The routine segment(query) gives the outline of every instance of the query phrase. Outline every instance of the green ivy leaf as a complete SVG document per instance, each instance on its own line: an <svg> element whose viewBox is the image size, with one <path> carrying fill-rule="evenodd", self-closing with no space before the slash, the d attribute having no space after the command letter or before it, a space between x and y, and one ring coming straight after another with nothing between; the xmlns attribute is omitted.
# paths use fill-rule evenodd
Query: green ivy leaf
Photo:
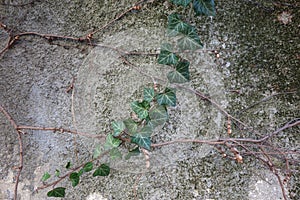
<svg viewBox="0 0 300 200"><path fill-rule="evenodd" d="M93 157L94 159L98 158L101 154L101 147L98 143L98 146L97 144L94 150Z"/></svg>
<svg viewBox="0 0 300 200"><path fill-rule="evenodd" d="M117 139L119 138L114 138L112 134L108 134L110 135L107 135L105 144L104 145L105 150L111 149L112 148L117 147L121 144L121 140Z"/></svg>
<svg viewBox="0 0 300 200"><path fill-rule="evenodd" d="M151 146L151 140L149 136L148 135L144 135L140 133L136 133L138 134L134 134L136 135L131 137L131 142L137 144L139 146L148 150L150 150Z"/></svg>
<svg viewBox="0 0 300 200"><path fill-rule="evenodd" d="M171 84L172 83L182 83L186 82L190 80L189 69L189 64L191 64L187 61L185 60L180 62L174 67L176 67L176 71L169 72L167 76L167 77Z"/></svg>
<svg viewBox="0 0 300 200"><path fill-rule="evenodd" d="M83 168L84 172L88 172L92 170L93 168L93 163L91 162L87 162L84 166Z"/></svg>
<svg viewBox="0 0 300 200"><path fill-rule="evenodd" d="M163 105L176 106L176 98L175 89L171 88L166 88L164 92L165 93L161 93L156 96L157 101L159 105Z"/></svg>
<svg viewBox="0 0 300 200"><path fill-rule="evenodd" d="M193 4L194 12L195 10L196 15L202 15L211 16L215 16L216 14L215 5L214 0L195 0Z"/></svg>
<svg viewBox="0 0 300 200"><path fill-rule="evenodd" d="M74 187L78 185L80 179L78 173L76 172L72 172L74 173L71 173L69 177L72 183L73 188Z"/></svg>
<svg viewBox="0 0 300 200"><path fill-rule="evenodd" d="M129 135L131 135L135 133L136 133L138 126L138 125L134 120L130 119L127 119L123 121L125 125Z"/></svg>
<svg viewBox="0 0 300 200"><path fill-rule="evenodd" d="M116 137L120 135L120 133L122 133L125 129L126 128L124 123L122 121L118 121L116 122L112 122L112 126L113 130L114 130L113 135L114 136Z"/></svg>
<svg viewBox="0 0 300 200"><path fill-rule="evenodd" d="M65 189L67 189L62 187L58 187L48 192L47 195L49 197L65 197Z"/></svg>
<svg viewBox="0 0 300 200"><path fill-rule="evenodd" d="M114 148L110 150L110 158L113 159L122 158L122 155L118 148Z"/></svg>
<svg viewBox="0 0 300 200"><path fill-rule="evenodd" d="M129 151L129 152L125 157L126 160L128 160L133 156L138 156L140 153L139 147L138 147L134 148L134 149Z"/></svg>
<svg viewBox="0 0 300 200"><path fill-rule="evenodd" d="M79 170L78 175L79 176L80 176L84 173L84 169L83 168Z"/></svg>
<svg viewBox="0 0 300 200"><path fill-rule="evenodd" d="M166 109L165 106L157 106L150 110L149 114L150 118L150 122L149 122L152 127L154 128L158 126L163 125L168 119L168 114Z"/></svg>
<svg viewBox="0 0 300 200"><path fill-rule="evenodd" d="M172 14L168 16L168 21L167 34L172 37L173 36L177 36L179 34L183 34L187 31L186 30L191 28L192 26L186 23L181 20L179 15L175 13Z"/></svg>
<svg viewBox="0 0 300 200"><path fill-rule="evenodd" d="M161 48L160 53L158 59L158 63L160 64L169 65L173 65L177 63L179 59L179 58L176 54L172 52L173 50L172 45L168 43L165 43L161 45Z"/></svg>
<svg viewBox="0 0 300 200"><path fill-rule="evenodd" d="M193 0L171 0L174 4L179 5L183 5L181 6L187 7L187 5Z"/></svg>
<svg viewBox="0 0 300 200"><path fill-rule="evenodd" d="M137 114L140 119L146 119L148 116L148 111L150 107L150 106L149 102L145 101L140 102L136 101L135 101L131 103L131 107L133 111Z"/></svg>
<svg viewBox="0 0 300 200"><path fill-rule="evenodd" d="M153 88L144 88L144 100L148 102L151 102L153 100L155 93Z"/></svg>
<svg viewBox="0 0 300 200"><path fill-rule="evenodd" d="M44 175L43 175L41 180L44 182L45 181L51 177L51 175L47 172L45 172Z"/></svg>
<svg viewBox="0 0 300 200"><path fill-rule="evenodd" d="M55 171L55 176L58 177L60 176L60 172L57 168Z"/></svg>
<svg viewBox="0 0 300 200"><path fill-rule="evenodd" d="M96 169L93 174L93 177L98 176L108 176L110 172L110 168L109 166L105 164L101 164L101 166Z"/></svg>
<svg viewBox="0 0 300 200"><path fill-rule="evenodd" d="M183 37L178 40L178 45L181 50L194 50L202 48L202 44L195 28L194 27L190 27L186 29L185 29L183 33Z"/></svg>

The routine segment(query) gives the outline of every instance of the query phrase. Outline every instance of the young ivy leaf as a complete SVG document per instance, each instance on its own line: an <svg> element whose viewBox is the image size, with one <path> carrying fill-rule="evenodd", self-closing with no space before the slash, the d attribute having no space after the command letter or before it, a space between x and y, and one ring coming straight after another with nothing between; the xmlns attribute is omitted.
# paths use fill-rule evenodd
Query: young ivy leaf
<svg viewBox="0 0 300 200"><path fill-rule="evenodd" d="M195 28L191 26L192 27L187 28L182 32L183 37L179 38L177 42L180 49L181 50L194 50L202 48L203 45L202 44Z"/></svg>
<svg viewBox="0 0 300 200"><path fill-rule="evenodd" d="M94 151L93 156L94 159L98 158L101 154L101 146L99 144L95 147Z"/></svg>
<svg viewBox="0 0 300 200"><path fill-rule="evenodd" d="M154 97L155 93L153 88L144 88L144 100L150 103L152 101Z"/></svg>
<svg viewBox="0 0 300 200"><path fill-rule="evenodd" d="M163 125L168 119L168 114L166 109L165 106L158 106L154 107L154 108L150 110L149 114L150 118L150 122L149 123L152 127L153 128L157 127L158 126Z"/></svg>
<svg viewBox="0 0 300 200"><path fill-rule="evenodd" d="M55 176L58 177L60 176L60 172L57 168L55 171Z"/></svg>
<svg viewBox="0 0 300 200"><path fill-rule="evenodd" d="M168 73L167 77L170 83L182 83L186 82L190 80L189 67L189 62L185 60L180 62L175 66L176 70L177 71L172 71Z"/></svg>
<svg viewBox="0 0 300 200"><path fill-rule="evenodd" d="M130 119L127 119L123 121L125 125L129 135L131 135L135 133L136 133L138 126L138 125L134 120Z"/></svg>
<svg viewBox="0 0 300 200"><path fill-rule="evenodd" d="M193 7L197 17L197 15L198 15L215 16L216 14L215 5L214 0L195 0L193 3Z"/></svg>
<svg viewBox="0 0 300 200"><path fill-rule="evenodd" d="M181 6L187 7L187 5L193 0L171 0L174 4L179 5L183 5Z"/></svg>
<svg viewBox="0 0 300 200"><path fill-rule="evenodd" d="M45 181L51 177L51 175L47 172L45 172L44 175L43 175L41 180L44 182Z"/></svg>
<svg viewBox="0 0 300 200"><path fill-rule="evenodd" d="M126 128L124 123L122 121L118 121L116 122L112 122L112 127L114 131L113 134L113 136L117 137L118 136L122 133L125 129Z"/></svg>
<svg viewBox="0 0 300 200"><path fill-rule="evenodd" d="M157 95L156 98L157 101L159 105L163 105L176 106L176 98L175 89L171 88L166 88L164 92Z"/></svg>
<svg viewBox="0 0 300 200"><path fill-rule="evenodd" d="M160 53L158 58L158 62L159 64L170 65L174 65L178 62L179 58L176 54L172 52L173 50L172 45L168 43L165 43L161 45L161 48Z"/></svg>
<svg viewBox="0 0 300 200"><path fill-rule="evenodd" d="M133 111L137 114L140 119L146 119L148 116L148 111L150 107L150 106L149 102L145 101L140 102L136 101L135 101L131 103L131 107Z"/></svg>
<svg viewBox="0 0 300 200"><path fill-rule="evenodd" d="M65 189L67 189L62 187L58 187L56 188L55 188L47 193L47 196L50 197L65 197Z"/></svg>
<svg viewBox="0 0 300 200"><path fill-rule="evenodd" d="M101 166L96 169L93 174L93 177L98 176L108 176L110 172L110 168L109 166L105 164L101 164Z"/></svg>
<svg viewBox="0 0 300 200"><path fill-rule="evenodd" d="M93 168L93 163L91 162L87 162L84 166L83 168L84 172L88 172L92 170Z"/></svg>
<svg viewBox="0 0 300 200"><path fill-rule="evenodd" d="M69 177L72 183L73 188L74 187L78 185L80 178L79 179L79 174L76 172L72 172L74 173L71 173Z"/></svg>
<svg viewBox="0 0 300 200"><path fill-rule="evenodd" d="M183 34L187 31L186 30L191 28L192 26L186 23L181 20L179 15L175 13L174 13L170 15L169 14L168 19L167 34L172 37L173 36L177 36L179 34Z"/></svg>
<svg viewBox="0 0 300 200"><path fill-rule="evenodd" d="M114 160L114 159L121 158L122 158L122 155L118 148L114 148L110 150L110 158Z"/></svg>
<svg viewBox="0 0 300 200"><path fill-rule="evenodd" d="M110 135L107 135L105 144L104 145L105 150L111 149L115 147L117 147L121 144L121 140L120 140L116 138L114 138L112 134L108 134Z"/></svg>

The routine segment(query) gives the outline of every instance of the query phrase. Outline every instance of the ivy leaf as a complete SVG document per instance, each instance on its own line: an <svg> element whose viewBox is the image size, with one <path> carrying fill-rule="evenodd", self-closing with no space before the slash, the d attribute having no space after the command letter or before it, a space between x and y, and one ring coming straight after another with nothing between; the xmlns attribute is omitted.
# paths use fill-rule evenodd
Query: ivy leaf
<svg viewBox="0 0 300 200"><path fill-rule="evenodd" d="M138 134L134 134L136 135L131 137L131 142L137 144L139 146L148 150L150 150L151 146L151 143L150 136L141 134L142 133L136 133Z"/></svg>
<svg viewBox="0 0 300 200"><path fill-rule="evenodd" d="M104 147L106 150L116 147L118 147L121 143L121 141L119 139L115 138L114 138L112 134L109 134L106 138L106 143L105 141Z"/></svg>
<svg viewBox="0 0 300 200"><path fill-rule="evenodd" d="M79 170L78 175L79 176L80 176L84 173L84 169L83 168Z"/></svg>
<svg viewBox="0 0 300 200"><path fill-rule="evenodd" d="M137 114L140 119L146 119L148 116L148 111L150 107L150 106L149 102L145 101L140 102L136 101L135 101L131 103L131 107L133 111Z"/></svg>
<svg viewBox="0 0 300 200"><path fill-rule="evenodd" d="M83 168L84 172L88 172L92 170L93 168L93 163L91 162L87 162L84 166Z"/></svg>
<svg viewBox="0 0 300 200"><path fill-rule="evenodd" d="M57 168L55 171L55 176L58 177L60 176L60 172Z"/></svg>
<svg viewBox="0 0 300 200"><path fill-rule="evenodd" d="M194 27L190 27L190 28L185 29L183 33L183 37L178 40L178 45L181 50L195 50L201 48L202 48L202 44L198 35L195 28Z"/></svg>
<svg viewBox="0 0 300 200"><path fill-rule="evenodd" d="M113 159L122 158L122 155L118 148L114 148L110 150L110 158Z"/></svg>
<svg viewBox="0 0 300 200"><path fill-rule="evenodd" d="M110 172L110 168L109 166L105 164L101 164L101 166L96 169L93 174L93 177L98 176L108 176Z"/></svg>
<svg viewBox="0 0 300 200"><path fill-rule="evenodd" d="M158 63L160 64L169 65L173 65L177 63L179 59L179 58L176 54L172 52L173 50L172 45L168 43L165 43L161 45L161 48L160 53L158 59Z"/></svg>
<svg viewBox="0 0 300 200"><path fill-rule="evenodd" d="M153 88L144 88L144 100L148 102L151 102L153 100L155 93Z"/></svg>
<svg viewBox="0 0 300 200"><path fill-rule="evenodd" d="M186 82L190 80L189 69L189 64L191 64L187 61L185 60L183 61L178 63L175 67L176 67L176 71L169 72L167 76L168 79L170 83L182 83Z"/></svg>
<svg viewBox="0 0 300 200"><path fill-rule="evenodd" d="M67 189L62 187L58 187L48 192L47 195L49 197L65 197L65 189Z"/></svg>
<svg viewBox="0 0 300 200"><path fill-rule="evenodd" d="M134 149L129 151L129 152L125 157L126 160L128 160L133 156L138 156L140 153L139 147L138 147L134 148Z"/></svg>
<svg viewBox="0 0 300 200"><path fill-rule="evenodd" d="M149 114L150 118L150 125L154 128L158 126L163 125L168 119L168 114L166 109L165 106L158 106L154 108L155 109L150 110Z"/></svg>
<svg viewBox="0 0 300 200"><path fill-rule="evenodd" d="M215 16L216 14L215 5L214 0L195 0L193 4L194 12L195 10L196 15L202 15L211 16Z"/></svg>
<svg viewBox="0 0 300 200"><path fill-rule="evenodd" d="M156 96L157 101L159 105L163 105L176 106L176 98L175 89L171 88L166 88L164 92L165 93L161 93Z"/></svg>
<svg viewBox="0 0 300 200"><path fill-rule="evenodd" d="M41 180L44 182L45 181L51 177L51 175L47 172L45 173L43 174L45 175L43 175Z"/></svg>
<svg viewBox="0 0 300 200"><path fill-rule="evenodd" d="M183 5L181 6L187 7L187 5L193 0L171 0L174 4L179 5Z"/></svg>
<svg viewBox="0 0 300 200"><path fill-rule="evenodd" d="M186 23L181 20L179 15L175 13L172 14L168 16L168 21L167 34L172 37L173 36L175 36L179 34L183 34L187 31L186 30L191 28L192 26Z"/></svg>
<svg viewBox="0 0 300 200"><path fill-rule="evenodd" d="M71 173L69 177L72 183L73 188L74 187L78 185L80 179L78 173L76 172L72 172L74 173Z"/></svg>
<svg viewBox="0 0 300 200"><path fill-rule="evenodd" d="M94 159L98 158L101 154L101 146L99 144L95 147L94 151L93 156Z"/></svg>
<svg viewBox="0 0 300 200"><path fill-rule="evenodd" d="M127 134L131 135L135 133L136 133L138 126L138 125L134 120L130 119L127 119L123 121L125 125L128 132L130 132Z"/></svg>
<svg viewBox="0 0 300 200"><path fill-rule="evenodd" d="M122 121L118 121L116 122L112 122L112 126L113 130L114 130L113 135L114 136L116 137L120 135L120 133L122 133L125 129L126 128L124 123Z"/></svg>

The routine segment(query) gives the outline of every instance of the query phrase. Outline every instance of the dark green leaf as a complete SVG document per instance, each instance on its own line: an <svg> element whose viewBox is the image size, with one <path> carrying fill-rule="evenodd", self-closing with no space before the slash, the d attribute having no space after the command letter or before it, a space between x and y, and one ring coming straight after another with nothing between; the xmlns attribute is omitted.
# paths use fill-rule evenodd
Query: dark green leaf
<svg viewBox="0 0 300 200"><path fill-rule="evenodd" d="M122 158L122 155L118 148L114 148L110 150L110 158L113 159Z"/></svg>
<svg viewBox="0 0 300 200"><path fill-rule="evenodd" d="M215 16L216 14L215 6L214 1L215 0L195 0L193 4L194 12L195 10L196 15L202 15L211 16Z"/></svg>
<svg viewBox="0 0 300 200"><path fill-rule="evenodd" d="M94 151L93 156L94 159L98 158L101 154L101 146L99 144L95 147Z"/></svg>
<svg viewBox="0 0 300 200"><path fill-rule="evenodd" d="M117 147L121 144L121 140L120 140L116 138L114 138L112 134L108 134L110 135L107 135L105 145L104 143L104 148L107 150L112 148Z"/></svg>
<svg viewBox="0 0 300 200"><path fill-rule="evenodd" d="M176 106L176 98L175 89L170 88L166 88L164 92L157 95L156 98L159 105L163 105Z"/></svg>
<svg viewBox="0 0 300 200"><path fill-rule="evenodd" d="M113 136L117 137L118 135L119 137L120 133L122 133L125 129L126 128L124 123L121 121L117 121L119 122L112 122L112 127L114 131Z"/></svg>
<svg viewBox="0 0 300 200"><path fill-rule="evenodd" d="M168 16L168 25L167 29L169 37L170 36L175 36L179 34L183 34L188 31L187 30L191 28L192 26L186 23L181 20L179 15L175 13Z"/></svg>
<svg viewBox="0 0 300 200"><path fill-rule="evenodd" d="M153 128L154 128L158 126L163 125L168 119L168 114L166 109L165 106L157 106L150 110L149 114L150 118L150 126L151 124Z"/></svg>
<svg viewBox="0 0 300 200"><path fill-rule="evenodd" d="M174 4L179 5L181 5L185 7L193 0L171 0Z"/></svg>
<svg viewBox="0 0 300 200"><path fill-rule="evenodd" d="M183 37L178 40L178 45L181 50L195 50L201 48L202 48L202 44L195 28L194 27L190 27L190 28L185 29L183 33Z"/></svg>
<svg viewBox="0 0 300 200"><path fill-rule="evenodd" d="M110 168L109 166L105 164L101 164L101 166L94 171L93 175L94 177L97 176L108 176L110 172Z"/></svg>
<svg viewBox="0 0 300 200"><path fill-rule="evenodd" d="M151 102L153 100L155 93L153 88L144 88L144 100L148 102Z"/></svg>
<svg viewBox="0 0 300 200"><path fill-rule="evenodd" d="M168 73L167 77L171 84L172 83L182 83L186 82L190 80L189 69L189 62L185 60L181 62L179 62L176 66L176 71L173 71Z"/></svg>
<svg viewBox="0 0 300 200"><path fill-rule="evenodd" d="M72 183L73 188L74 187L78 185L79 181L79 176L77 172L72 172L74 173L71 173L69 177Z"/></svg>
<svg viewBox="0 0 300 200"><path fill-rule="evenodd" d="M131 142L137 144L139 146L148 150L150 150L151 146L151 141L149 136L138 133L136 134L134 135L136 136L131 137Z"/></svg>
<svg viewBox="0 0 300 200"><path fill-rule="evenodd" d="M78 175L79 176L80 176L84 173L84 169L83 168L79 170Z"/></svg>
<svg viewBox="0 0 300 200"><path fill-rule="evenodd" d="M176 54L172 52L173 50L171 44L167 43L165 43L161 45L161 48L160 53L158 58L158 62L159 64L172 65L176 64L178 62L179 58Z"/></svg>
<svg viewBox="0 0 300 200"><path fill-rule="evenodd" d="M41 180L44 182L45 181L51 177L51 175L47 172L45 172Z"/></svg>
<svg viewBox="0 0 300 200"><path fill-rule="evenodd" d="M135 133L136 133L138 126L138 125L134 120L130 119L127 119L123 121L125 125L129 135L131 135Z"/></svg>
<svg viewBox="0 0 300 200"><path fill-rule="evenodd" d="M134 148L134 149L129 151L129 152L125 157L126 160L130 159L132 156L138 156L140 153L139 147L138 147Z"/></svg>
<svg viewBox="0 0 300 200"><path fill-rule="evenodd" d="M49 197L65 197L65 189L67 189L62 187L58 187L48 192L47 195Z"/></svg>
<svg viewBox="0 0 300 200"><path fill-rule="evenodd" d="M144 119L147 118L148 114L148 109L149 111L150 106L149 102L145 101L141 102L135 101L131 103L131 107L133 111L137 114L140 119Z"/></svg>
<svg viewBox="0 0 300 200"><path fill-rule="evenodd" d="M83 168L85 172L88 172L92 170L93 168L93 163L91 162L89 162L85 164Z"/></svg>
<svg viewBox="0 0 300 200"><path fill-rule="evenodd" d="M71 162L69 161L65 167L67 169L69 169L71 166Z"/></svg>

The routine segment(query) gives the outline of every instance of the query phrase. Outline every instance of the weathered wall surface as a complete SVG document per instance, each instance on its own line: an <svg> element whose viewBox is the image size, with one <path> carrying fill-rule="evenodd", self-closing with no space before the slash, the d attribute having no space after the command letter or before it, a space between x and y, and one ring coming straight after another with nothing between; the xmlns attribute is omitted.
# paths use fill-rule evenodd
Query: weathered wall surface
<svg viewBox="0 0 300 200"><path fill-rule="evenodd" d="M276 7L271 1L254 4L249 1L236 1L229 4L225 1L217 1L218 14L214 19L200 17L191 19L197 26L201 39L208 50L199 53L186 55L191 61L191 71L192 81L188 86L206 93L218 102L222 107L263 133L271 132L293 118L299 117L299 93L281 95L268 99L243 112L239 112L268 96L277 93L291 92L299 86L299 12L293 7ZM100 47L93 48L87 44L67 40L49 41L36 36L25 36L18 41L0 57L0 105L4 107L18 124L45 127L61 127L91 134L109 134L111 121L127 118L130 114L130 102L141 96L143 86L153 82L125 65L114 50ZM67 180L58 185L67 188L66 199L134 199L133 187L140 172L145 172L138 185L138 195L140 199L282 199L280 188L274 176L250 158L243 165L224 159L209 146L182 144L177 146L172 145L152 152L150 169L145 171L143 156L137 162L121 160L111 161L112 171L109 177L94 178L87 174L83 176L80 184L74 189ZM95 28L101 27L135 3L134 1L34 1L30 5L10 6L6 4L25 4L30 1L2 1L0 5L0 21L15 32L33 32L80 37L88 33ZM63 171L68 160L77 165L90 160L94 146L104 141L63 133L44 131L29 131L23 136L24 164L18 191L20 199L47 199L46 194L48 189L33 194L35 187L40 186L43 173L47 171L53 174L57 168ZM131 12L113 25L94 35L96 42L129 51L157 51L161 43L167 40L165 33L167 15L177 9L166 1L154 1L138 12ZM216 138L226 133L224 126L226 119L221 112L210 105L183 91L178 91L178 105L171 113L170 121L159 131L154 139L160 141L183 138ZM16 134L5 116L0 113L0 160L0 199L12 199L16 172L13 168L19 163L19 146ZM157 64L155 57L135 56L129 59L137 65L139 70L158 77L165 78L166 69ZM282 145L299 151L299 128L282 134L279 139L286 142ZM299 182L297 172L291 179L290 197L295 199L299 198ZM292 14L292 21L284 25L276 17L286 9ZM3 50L9 37L7 32L0 28L0 46ZM76 77L74 93L65 93L73 78ZM210 49L217 49L221 58L215 58ZM239 90L240 94L230 92L230 90Z"/></svg>

